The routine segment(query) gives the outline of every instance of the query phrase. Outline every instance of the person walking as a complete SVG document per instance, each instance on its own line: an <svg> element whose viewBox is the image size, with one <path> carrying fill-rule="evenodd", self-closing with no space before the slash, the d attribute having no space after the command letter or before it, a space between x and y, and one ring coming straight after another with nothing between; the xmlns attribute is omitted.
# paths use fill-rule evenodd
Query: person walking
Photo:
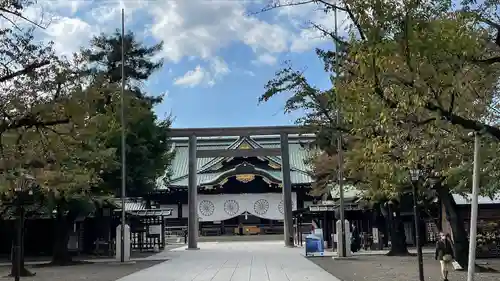
<svg viewBox="0 0 500 281"><path fill-rule="evenodd" d="M444 281L448 281L448 274L452 266L452 263L455 257L454 252L453 246L450 235L445 233L441 232L440 237L436 244L435 259L439 260L441 267L441 271L442 277Z"/></svg>

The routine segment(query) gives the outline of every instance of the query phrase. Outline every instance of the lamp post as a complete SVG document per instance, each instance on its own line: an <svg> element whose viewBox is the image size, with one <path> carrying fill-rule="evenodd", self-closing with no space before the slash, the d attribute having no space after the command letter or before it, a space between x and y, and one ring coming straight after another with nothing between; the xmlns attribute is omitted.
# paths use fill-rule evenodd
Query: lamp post
<svg viewBox="0 0 500 281"><path fill-rule="evenodd" d="M475 132L468 135L474 135L474 152L473 173L472 192L471 213L470 217L469 248L468 264L467 275L467 281L473 281L475 272L475 266L477 235L477 228L478 206L478 201L480 178L480 145L481 147L480 138L480 132Z"/></svg>
<svg viewBox="0 0 500 281"><path fill-rule="evenodd" d="M28 175L21 175L13 190L17 217L16 237L15 241L14 254L15 252L13 263L13 276L15 281L19 281L21 273L22 267L22 258L23 252L22 247L23 241L24 215L24 203L32 199L33 195L33 186L35 182L33 177Z"/></svg>
<svg viewBox="0 0 500 281"><path fill-rule="evenodd" d="M417 203L417 186L419 182L421 174L421 170L417 169L410 170L410 175L412 183L413 203L414 218L415 228L415 236L417 251L418 264L419 276L419 281L424 281L423 260L422 253L422 249L419 232L419 215Z"/></svg>

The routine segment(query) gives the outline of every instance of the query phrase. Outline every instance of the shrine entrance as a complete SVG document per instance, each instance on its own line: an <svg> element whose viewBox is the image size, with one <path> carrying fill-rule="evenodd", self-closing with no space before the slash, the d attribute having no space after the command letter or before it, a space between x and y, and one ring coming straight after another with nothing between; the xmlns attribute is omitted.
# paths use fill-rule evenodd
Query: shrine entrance
<svg viewBox="0 0 500 281"><path fill-rule="evenodd" d="M285 245L289 247L294 247L292 208L293 204L292 199L290 168L289 142L288 138L289 134L301 134L307 132L306 128L295 126L274 126L272 127L252 127L230 128L210 128L188 129L171 129L169 133L171 137L189 137L188 172L188 249L198 249L199 222L197 206L198 206L198 197L197 158L236 157L242 157L281 156L282 192L281 208L282 212ZM243 149L197 149L197 137L227 137L264 136L267 135L280 135L280 148L256 148L250 147ZM234 171L238 174L258 174L257 171Z"/></svg>

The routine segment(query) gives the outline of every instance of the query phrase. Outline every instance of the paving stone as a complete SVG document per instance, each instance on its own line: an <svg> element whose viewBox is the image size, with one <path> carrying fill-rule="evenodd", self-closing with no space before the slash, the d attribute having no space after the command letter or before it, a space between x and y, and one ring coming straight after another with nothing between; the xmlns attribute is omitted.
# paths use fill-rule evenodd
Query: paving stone
<svg viewBox="0 0 500 281"><path fill-rule="evenodd" d="M156 281L244 281L305 281L309 280L322 281L339 281L337 279L301 255L301 249L284 247L283 241L261 241L259 242L225 242L219 243L215 242L199 243L200 250L194 251L186 251L184 247L169 251L170 260L147 269L122 278L117 281L135 281L139 280Z"/></svg>

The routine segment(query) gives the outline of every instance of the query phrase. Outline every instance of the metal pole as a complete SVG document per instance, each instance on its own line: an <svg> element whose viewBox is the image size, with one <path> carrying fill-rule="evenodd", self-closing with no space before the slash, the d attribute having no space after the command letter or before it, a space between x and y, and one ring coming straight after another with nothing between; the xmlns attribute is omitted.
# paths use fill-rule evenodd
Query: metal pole
<svg viewBox="0 0 500 281"><path fill-rule="evenodd" d="M121 11L122 30L121 35L121 62L121 113L121 151L122 169L121 192L121 230L120 228L121 241L120 248L121 252L120 261L125 263L125 244L124 246L125 238L124 240L125 232L125 222L126 212L125 207L126 185L126 152L125 115L124 91L125 87L125 69L124 65L125 63L124 28L125 28L124 21L124 8Z"/></svg>
<svg viewBox="0 0 500 281"><path fill-rule="evenodd" d="M299 222L299 235L300 239L299 237L300 241L299 239L301 248L302 246L302 215L300 215Z"/></svg>
<svg viewBox="0 0 500 281"><path fill-rule="evenodd" d="M422 247L420 239L419 230L419 219L420 217L418 208L417 203L418 205L417 198L417 187L418 181L416 182L412 181L413 204L414 217L415 229L415 235L417 251L418 264L419 276L419 281L424 281L423 259L422 254Z"/></svg>
<svg viewBox="0 0 500 281"><path fill-rule="evenodd" d="M474 154L473 175L472 198L471 206L470 229L468 267L467 281L474 281L475 266L476 248L477 226L478 206L479 182L479 164L480 158L479 154L480 150L480 136L476 131L474 134Z"/></svg>
<svg viewBox="0 0 500 281"><path fill-rule="evenodd" d="M345 257L347 249L346 248L346 241L345 237L346 233L345 224L345 215L344 211L345 205L344 201L343 178L343 160L342 139L342 135L340 131L337 131L338 162L338 175L339 197L339 211L340 215L339 218L341 222L341 236L338 242L343 246L337 250L340 257ZM338 52L339 46L337 41L335 41L335 75L338 76L339 69L338 56ZM341 117L340 102L337 94L337 126L340 126L342 122ZM338 9L334 8L334 33L336 37L338 34L337 11Z"/></svg>
<svg viewBox="0 0 500 281"><path fill-rule="evenodd" d="M197 149L197 139L195 135L189 136L189 143L188 150L189 148L188 161L188 234L188 248L186 249L193 250L198 249L197 243L198 237L198 224L197 201L197 159L196 155Z"/></svg>
<svg viewBox="0 0 500 281"><path fill-rule="evenodd" d="M289 144L288 133L281 133L280 138L281 151L282 165L282 188L283 200L284 222L284 235L285 245L289 247L294 247L293 238L293 224L292 201L291 181L290 174Z"/></svg>
<svg viewBox="0 0 500 281"><path fill-rule="evenodd" d="M15 272L14 277L15 281L19 281L20 280L21 268L21 246L23 221L22 216L23 216L22 203L21 203L19 198L17 198L17 212L18 216L17 223L16 243L15 250Z"/></svg>

